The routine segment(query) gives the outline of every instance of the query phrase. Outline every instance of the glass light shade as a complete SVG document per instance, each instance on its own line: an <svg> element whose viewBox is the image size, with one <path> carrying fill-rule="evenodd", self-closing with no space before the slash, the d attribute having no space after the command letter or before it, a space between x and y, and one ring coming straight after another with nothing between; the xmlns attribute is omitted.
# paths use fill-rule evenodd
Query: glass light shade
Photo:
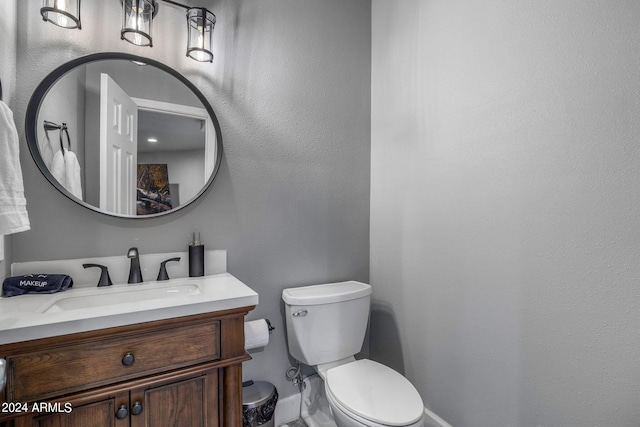
<svg viewBox="0 0 640 427"><path fill-rule="evenodd" d="M81 0L43 0L43 6L40 10L43 20L54 24L63 28L72 29L76 28L81 29L80 12L80 6Z"/></svg>
<svg viewBox="0 0 640 427"><path fill-rule="evenodd" d="M205 8L190 8L187 12L188 42L187 51L187 56L195 60L202 62L212 62L214 56L212 52L212 36L216 21L215 15Z"/></svg>
<svg viewBox="0 0 640 427"><path fill-rule="evenodd" d="M157 3L153 0L125 0L122 2L123 10L123 23L121 33L121 39L125 40L135 45L153 47L152 32L152 22L157 10Z"/></svg>

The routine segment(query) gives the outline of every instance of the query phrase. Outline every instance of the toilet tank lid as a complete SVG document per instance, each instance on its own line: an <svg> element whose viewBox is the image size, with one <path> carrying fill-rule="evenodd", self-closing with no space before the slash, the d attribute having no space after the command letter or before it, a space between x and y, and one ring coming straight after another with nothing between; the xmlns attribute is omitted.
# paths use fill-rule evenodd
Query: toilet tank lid
<svg viewBox="0 0 640 427"><path fill-rule="evenodd" d="M315 305L333 303L357 299L371 295L372 289L370 285L365 283L354 281L347 281L343 282L333 283L284 289L282 293L282 298L287 305Z"/></svg>

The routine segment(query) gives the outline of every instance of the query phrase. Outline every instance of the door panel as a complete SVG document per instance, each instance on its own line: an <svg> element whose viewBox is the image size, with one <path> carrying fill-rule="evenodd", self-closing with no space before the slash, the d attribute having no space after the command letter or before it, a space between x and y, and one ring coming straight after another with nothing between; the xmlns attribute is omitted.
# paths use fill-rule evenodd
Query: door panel
<svg viewBox="0 0 640 427"><path fill-rule="evenodd" d="M127 94L108 74L102 73L101 78L100 101L100 208L116 213L135 216L137 163L137 105Z"/></svg>
<svg viewBox="0 0 640 427"><path fill-rule="evenodd" d="M205 374L146 390L132 390L131 397L132 406L136 401L143 402L143 411L138 416L131 414L131 427L219 427L218 396L218 369L208 370Z"/></svg>
<svg viewBox="0 0 640 427"><path fill-rule="evenodd" d="M54 414L41 416L34 419L34 427L116 427L115 408L115 403L113 398L106 400L73 408L71 412L67 414ZM120 426L125 427L121 423Z"/></svg>

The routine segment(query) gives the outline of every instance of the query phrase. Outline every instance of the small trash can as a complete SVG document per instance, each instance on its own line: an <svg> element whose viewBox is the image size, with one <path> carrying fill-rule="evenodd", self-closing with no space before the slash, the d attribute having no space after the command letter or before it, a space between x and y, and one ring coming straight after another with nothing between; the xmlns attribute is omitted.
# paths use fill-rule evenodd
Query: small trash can
<svg viewBox="0 0 640 427"><path fill-rule="evenodd" d="M259 426L274 427L274 423L273 416L278 398L278 394L274 385L268 382L262 381L248 381L243 383L243 427L254 427Z"/></svg>

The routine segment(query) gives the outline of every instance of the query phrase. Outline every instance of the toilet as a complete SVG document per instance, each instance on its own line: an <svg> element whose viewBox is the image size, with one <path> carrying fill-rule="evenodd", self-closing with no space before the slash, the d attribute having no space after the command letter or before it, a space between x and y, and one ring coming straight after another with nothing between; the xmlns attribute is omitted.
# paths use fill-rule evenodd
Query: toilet
<svg viewBox="0 0 640 427"><path fill-rule="evenodd" d="M356 360L354 356L360 352L364 340L369 314L372 289L370 285L354 281L343 282L284 289L281 297L285 303L285 311L289 352L298 361L314 368L324 382L324 391L337 427L423 427L425 423L424 404L415 387L401 374L382 364L366 359Z"/></svg>

